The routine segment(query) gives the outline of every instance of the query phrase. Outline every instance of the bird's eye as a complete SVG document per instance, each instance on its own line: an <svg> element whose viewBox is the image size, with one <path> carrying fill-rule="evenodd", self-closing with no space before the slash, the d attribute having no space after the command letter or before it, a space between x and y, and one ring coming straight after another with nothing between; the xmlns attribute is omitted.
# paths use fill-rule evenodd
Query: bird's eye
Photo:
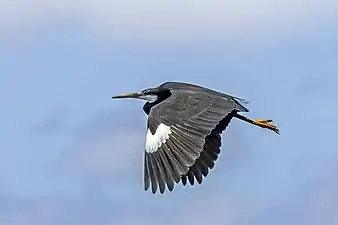
<svg viewBox="0 0 338 225"><path fill-rule="evenodd" d="M144 94L150 94L151 93L151 89L146 89L142 91Z"/></svg>

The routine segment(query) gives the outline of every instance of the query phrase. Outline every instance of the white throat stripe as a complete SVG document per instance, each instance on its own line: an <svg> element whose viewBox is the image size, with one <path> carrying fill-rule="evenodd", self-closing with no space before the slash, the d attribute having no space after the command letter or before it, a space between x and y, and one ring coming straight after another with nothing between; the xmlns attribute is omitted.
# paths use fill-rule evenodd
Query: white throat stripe
<svg viewBox="0 0 338 225"><path fill-rule="evenodd" d="M158 98L158 96L156 95L144 95L146 96L141 96L140 98L147 101L151 103L155 102Z"/></svg>
<svg viewBox="0 0 338 225"><path fill-rule="evenodd" d="M171 134L171 127L161 123L156 130L155 134L153 135L150 130L148 127L148 129L146 137L146 144L145 148L146 152L151 153L153 153L157 151L162 145L163 144L169 139L169 135Z"/></svg>

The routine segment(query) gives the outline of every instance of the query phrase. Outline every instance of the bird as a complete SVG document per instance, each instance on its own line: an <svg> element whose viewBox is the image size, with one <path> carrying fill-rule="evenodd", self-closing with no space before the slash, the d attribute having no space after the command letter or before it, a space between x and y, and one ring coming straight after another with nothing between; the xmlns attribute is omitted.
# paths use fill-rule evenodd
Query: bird
<svg viewBox="0 0 338 225"><path fill-rule="evenodd" d="M181 182L184 186L197 184L202 184L203 181L214 167L221 151L222 141L221 135L227 128L232 119L236 118L254 125L271 130L279 135L279 130L272 120L257 120L251 119L240 114L249 112L248 108L243 105L250 103L241 98L214 90L200 85L183 82L167 81L156 87L144 89L138 92L112 96L113 99L130 98L144 100L143 110L147 117L147 130L145 139L143 175L144 190L148 191L150 187L153 194L158 193L164 194L167 189L171 193L174 189L175 185Z"/></svg>

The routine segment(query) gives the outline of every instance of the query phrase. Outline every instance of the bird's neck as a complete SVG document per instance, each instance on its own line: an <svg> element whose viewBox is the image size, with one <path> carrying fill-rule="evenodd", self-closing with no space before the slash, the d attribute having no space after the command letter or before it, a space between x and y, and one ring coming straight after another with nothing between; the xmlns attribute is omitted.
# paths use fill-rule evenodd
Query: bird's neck
<svg viewBox="0 0 338 225"><path fill-rule="evenodd" d="M149 101L144 104L143 109L146 114L149 115L151 108L165 100L171 96L171 92L168 90L164 90L160 92L159 92L156 100L152 102L149 102Z"/></svg>
<svg viewBox="0 0 338 225"><path fill-rule="evenodd" d="M150 102L146 102L143 107L144 112L148 115L149 115L151 109L155 104L156 106L155 102L151 103Z"/></svg>

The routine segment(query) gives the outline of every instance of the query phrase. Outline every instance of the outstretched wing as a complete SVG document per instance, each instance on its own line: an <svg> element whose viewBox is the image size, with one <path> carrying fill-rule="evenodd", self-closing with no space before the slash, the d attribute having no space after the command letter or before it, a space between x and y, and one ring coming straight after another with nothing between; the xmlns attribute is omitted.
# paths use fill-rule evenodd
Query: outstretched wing
<svg viewBox="0 0 338 225"><path fill-rule="evenodd" d="M188 180L191 185L194 185L195 180L200 184L202 183L203 177L206 177L211 169L214 167L219 155L221 151L222 140L221 133L226 129L230 122L233 117L237 112L235 109L225 116L211 132L205 139L205 143L202 151L200 155L192 166L190 166L189 170L186 174L182 174L181 179L183 185L186 186Z"/></svg>
<svg viewBox="0 0 338 225"><path fill-rule="evenodd" d="M174 182L177 183L181 180L181 176L186 174L200 156L205 143L205 139L219 123L224 117L234 110L241 111L247 110L230 96L218 95L214 93L204 92L191 92L184 90L175 90L170 97L152 108L149 115L147 127L148 127L146 141L144 165L144 186L146 191L151 185L153 194L159 189L162 194L165 190L166 185L171 192L174 187Z"/></svg>

